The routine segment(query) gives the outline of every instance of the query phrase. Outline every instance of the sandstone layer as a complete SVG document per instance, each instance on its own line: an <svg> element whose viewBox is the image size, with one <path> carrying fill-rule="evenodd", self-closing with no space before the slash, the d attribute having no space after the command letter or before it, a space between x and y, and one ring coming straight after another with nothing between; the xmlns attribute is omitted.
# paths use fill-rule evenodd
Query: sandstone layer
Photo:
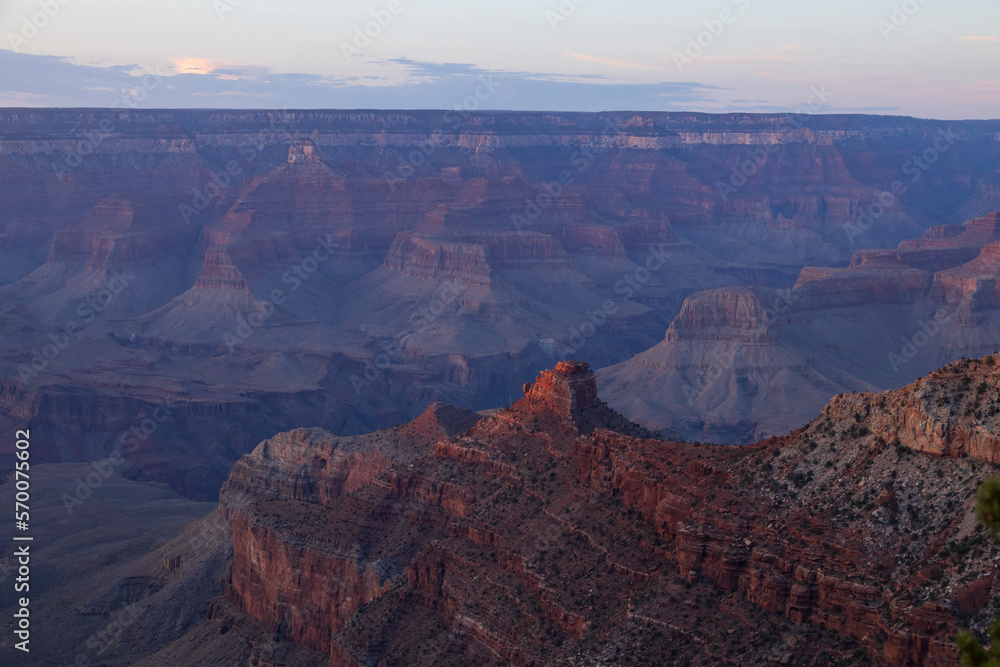
<svg viewBox="0 0 1000 667"><path fill-rule="evenodd" d="M1000 217L995 213L956 225L934 226L919 238L902 242L896 249L857 250L847 267L805 267L791 290L775 290L759 287L726 287L697 293L686 300L661 343L621 364L599 370L602 391L612 405L635 419L683 440L748 443L765 436L782 435L805 424L835 393L893 389L955 359L992 353L1000 348Z"/></svg>
<svg viewBox="0 0 1000 667"><path fill-rule="evenodd" d="M656 346L688 297L720 287L790 289L805 266L843 267L857 249L891 247L932 230L920 244L900 248L900 266L882 268L875 279L842 275L815 292L815 302L914 308L929 273L967 257L992 234L990 219L960 229L961 222L995 211L1000 128L993 122L942 123L904 118L823 115L796 123L786 115L635 113L591 114L291 111L87 110L10 109L0 115L0 375L5 398L0 405L0 424L10 429L28 425L56 435L34 452L40 461L85 462L119 451L185 496L212 499L234 462L266 437L298 427L316 427L344 435L365 433L414 418L435 401L477 410L510 404L526 381L561 360L585 356L596 370L622 363ZM679 412L679 435L732 440L798 426L809 416L780 406L782 394L805 393L814 409L842 389L898 386L916 375L996 340L988 314L992 287L971 272L933 278L934 294L977 294L963 335L933 349L934 365L913 362L900 378L865 375L873 360L830 349L791 348L777 359L746 359L729 389ZM853 241L845 232L899 174L900 166L944 133L955 143L933 171ZM610 386L615 405L652 424L660 391L654 386L640 392L650 405L623 406ZM883 354L927 314L892 313L901 323L883 336ZM769 393L769 374L795 375L805 363L816 370ZM11 467L11 452L2 445L0 467ZM695 349L692 367L706 366Z"/></svg>
<svg viewBox="0 0 1000 667"><path fill-rule="evenodd" d="M568 664L815 665L956 666L953 634L963 626L983 630L995 608L997 545L972 515L972 496L1000 456L996 417L1000 410L1000 360L990 357L957 363L897 392L838 396L811 424L788 436L741 448L685 444L654 439L600 402L587 364L563 363L525 387L526 397L458 434L436 440L400 436L414 427L370 435L392 461L379 471L357 458L357 487L336 497L324 485L328 473L307 462L330 453L330 440L298 431L264 443L241 462L222 494L222 506L233 527L234 550L228 599L278 634L328 656L328 665L401 664ZM310 477L295 484L271 483L275 465Z"/></svg>

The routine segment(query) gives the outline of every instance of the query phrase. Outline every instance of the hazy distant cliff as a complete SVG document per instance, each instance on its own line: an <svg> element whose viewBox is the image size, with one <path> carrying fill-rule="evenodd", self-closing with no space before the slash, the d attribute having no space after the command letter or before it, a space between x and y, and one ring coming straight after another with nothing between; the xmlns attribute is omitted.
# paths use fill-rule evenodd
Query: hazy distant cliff
<svg viewBox="0 0 1000 667"><path fill-rule="evenodd" d="M296 426L318 426L347 435L406 421L436 400L475 409L508 404L534 374L561 359L585 355L597 369L629 361L696 321L721 323L750 312L724 304L752 302L740 290L793 290L814 306L878 301L904 308L932 279L931 295L969 295L961 335L939 348L945 356L983 350L995 338L988 322L996 291L969 266L957 268L976 243L947 249L963 222L1000 209L1000 123L928 121L888 117L615 112L606 114L412 111L7 110L0 111L0 381L5 381L0 423L28 422L58 435L35 453L42 460L90 460L128 442L125 455L186 494L212 497L234 461L257 441ZM817 404L858 380L881 387L895 375L870 379L831 346L837 373L816 366L813 352L781 353L775 343L782 321L737 322L731 330L755 335L761 357L740 358L736 390L693 401L680 416L696 431L739 437L769 429L744 403L714 414L714 399L733 395L773 406L784 400L760 390L771 367L803 379L787 384ZM894 247L931 231L921 247L901 247L895 283L870 295L864 278L875 256L834 277L860 249ZM899 312L890 333L905 332L926 313ZM630 414L646 418L663 395L650 391ZM171 418L147 423L163 404ZM782 414L781 426L806 416Z"/></svg>

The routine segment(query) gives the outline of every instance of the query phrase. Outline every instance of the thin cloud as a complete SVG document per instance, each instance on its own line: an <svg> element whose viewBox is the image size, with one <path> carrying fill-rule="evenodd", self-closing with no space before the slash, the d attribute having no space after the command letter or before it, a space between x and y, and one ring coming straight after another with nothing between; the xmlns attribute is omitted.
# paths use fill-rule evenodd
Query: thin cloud
<svg viewBox="0 0 1000 667"><path fill-rule="evenodd" d="M177 108L231 108L235 99L245 108L322 108L455 109L547 111L599 111L633 109L656 111L685 110L711 103L723 92L717 87L695 82L624 83L605 76L569 76L542 72L495 71L464 63L436 63L411 60L382 61L396 66L402 75L398 81L356 76L323 76L301 73L276 73L266 68L191 58L178 58L172 63L156 69L165 75L158 85L141 99L144 107ZM108 66L75 63L65 58L18 53L0 48L0 71L5 72L5 93L0 93L0 106L109 107L120 99L121 91L136 88L136 73L147 70L134 65Z"/></svg>
<svg viewBox="0 0 1000 667"><path fill-rule="evenodd" d="M966 41L972 41L995 42L1000 42L1000 36L992 35L987 35L983 36L965 36L960 38L961 40Z"/></svg>

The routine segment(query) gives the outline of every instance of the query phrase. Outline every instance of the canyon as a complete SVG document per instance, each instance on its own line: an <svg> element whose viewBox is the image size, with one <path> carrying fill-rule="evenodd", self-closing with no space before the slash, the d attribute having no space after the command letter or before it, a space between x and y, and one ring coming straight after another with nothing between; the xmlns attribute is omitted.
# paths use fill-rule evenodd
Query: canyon
<svg viewBox="0 0 1000 667"><path fill-rule="evenodd" d="M315 460L330 458L328 446L316 446L318 434L290 434L262 444L239 462L222 492L222 508L233 529L233 562L227 594L237 607L298 643L329 656L329 664L535 664L818 664L957 665L954 632L969 623L983 628L993 609L994 566L1000 547L973 518L972 496L1000 459L998 357L949 365L908 387L888 394L853 394L836 397L818 418L794 434L739 448L674 443L653 439L598 400L596 379L586 363L564 362L541 374L522 400L450 438L413 447L413 424L379 436L398 443L392 464L358 461L356 490L320 501L303 480L318 486L345 473ZM777 622L789 633L761 633L763 624ZM286 469L274 489L275 467ZM419 422L443 411L435 406Z"/></svg>
<svg viewBox="0 0 1000 667"><path fill-rule="evenodd" d="M524 386L525 396L506 409L480 414L438 403L412 422L361 436L337 436L321 429L297 429L268 438L237 462L221 493L219 509L163 537L150 552L126 555L57 620L71 625L78 614L101 610L94 627L122 626L99 653L104 665L154 664L191 655L262 665L596 665L601 664L958 666L953 637L960 627L983 631L996 613L1000 543L975 519L973 495L1000 463L1000 355L951 363L897 391L837 395L813 421L788 435L741 447L664 441L617 413L600 398L597 377L585 362L562 361ZM138 497L155 481L130 485ZM183 622L164 623L182 610Z"/></svg>
<svg viewBox="0 0 1000 667"><path fill-rule="evenodd" d="M625 362L600 371L609 403L634 419L663 428L681 439L747 443L769 436L782 435L802 425L836 393L888 389L913 380L952 360L992 353L1000 346L1000 316L996 297L1000 240L1000 214L994 213L956 225L934 226L917 239L903 241L895 250L862 250L855 253L847 267L805 267L792 289L779 290L763 287L721 288L698 293L687 300L661 343Z"/></svg>
<svg viewBox="0 0 1000 667"><path fill-rule="evenodd" d="M0 116L0 383L0 425L48 433L35 454L41 462L72 463L98 460L116 451L185 498L212 501L238 458L277 433L310 426L348 437L410 421L436 402L476 411L512 404L525 383L560 360L586 357L598 372L606 401L628 417L675 439L746 443L799 428L837 392L897 388L951 360L994 351L990 213L1000 209L1000 123L982 121L948 123L895 117L661 113L446 113L427 111L244 111L7 109ZM965 302L913 356L906 347L943 307L956 299ZM726 332L718 341L698 337L698 322L715 322ZM11 469L12 451L2 444L0 469Z"/></svg>

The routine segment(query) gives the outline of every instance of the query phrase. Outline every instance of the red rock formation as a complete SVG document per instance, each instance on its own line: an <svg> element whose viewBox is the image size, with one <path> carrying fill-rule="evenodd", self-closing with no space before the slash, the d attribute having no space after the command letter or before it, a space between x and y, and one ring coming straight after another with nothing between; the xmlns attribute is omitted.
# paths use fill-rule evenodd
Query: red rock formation
<svg viewBox="0 0 1000 667"><path fill-rule="evenodd" d="M988 463L1000 463L1000 422L997 418L1000 389L993 357L988 357L983 361L959 361L937 371L926 380L899 390L880 395L863 394L838 397L831 402L825 413L837 420L858 412L866 416L868 428L887 442L898 442L911 449L937 456L968 457Z"/></svg>
<svg viewBox="0 0 1000 667"><path fill-rule="evenodd" d="M311 531L293 531L299 544L285 543L280 526L263 523L253 514L268 503L281 513L290 510L288 501L329 503L366 487L391 466L425 454L434 441L468 430L480 419L476 414L444 405L432 405L416 420L387 434L338 438L318 429L304 429L282 434L263 443L236 465L222 492L223 507L234 528L234 549L229 594L247 613L259 618L274 619L283 637L327 652L331 650L330 638L361 606L381 596L392 587L380 565L362 565L353 546L338 554L311 546L308 536ZM459 506L448 500L453 489L445 484L441 490L419 480L393 476L391 484L399 497L415 497L426 503L435 493L440 505L454 512ZM329 618L329 624L318 628L313 621L319 615ZM302 585L311 589L312 594L300 595Z"/></svg>
<svg viewBox="0 0 1000 667"><path fill-rule="evenodd" d="M1000 240L985 246L975 258L961 266L934 274L933 296L940 302L965 305L970 313L1000 309Z"/></svg>
<svg viewBox="0 0 1000 667"><path fill-rule="evenodd" d="M230 574L231 584L229 595L246 613L257 618L266 618L283 638L326 652L330 651L332 634L341 629L361 606L390 591L391 583L385 580L376 566L359 565L355 555L349 553L339 556L290 543L273 531L254 524L240 514L233 514L231 518L234 534L233 563Z"/></svg>
<svg viewBox="0 0 1000 667"><path fill-rule="evenodd" d="M563 362L527 387L525 400L439 442L400 434L426 430L414 424L370 436L357 456L344 457L335 477L356 480L347 496L289 483L283 470L310 471L327 480L312 460L330 457L330 437L296 431L264 443L238 466L221 500L233 524L235 545L231 597L247 612L290 638L330 655L330 665L360 665L367 661L538 665L599 660L633 664L674 664L686 660L709 660L713 664L822 664L860 660L859 647L877 666L956 666L953 633L969 621L981 628L994 609L979 610L997 583L989 564L1000 548L969 519L972 491L992 470L979 460L994 460L996 445L973 446L961 433L995 434L1000 385L996 358L953 365L907 389L889 394L840 396L808 427L792 435L744 448L698 446L646 439L597 400L593 376L583 362ZM365 461L384 454L391 459L380 473ZM941 436L932 441L909 428L920 422L921 433ZM758 631L777 622L784 630Z"/></svg>
<svg viewBox="0 0 1000 667"><path fill-rule="evenodd" d="M573 418L597 405L597 384L593 373L589 368L589 363L565 361L558 363L554 370L543 372L525 391L528 400L533 404L539 405L564 418Z"/></svg>
<svg viewBox="0 0 1000 667"><path fill-rule="evenodd" d="M425 455L432 444L473 427L480 417L473 412L435 403L414 421L394 431L391 440L379 435L338 437L320 429L300 429L280 434L262 443L235 465L223 490L223 495L232 498L304 500L328 502L364 487L392 465L419 455Z"/></svg>
<svg viewBox="0 0 1000 667"><path fill-rule="evenodd" d="M916 301L926 294L930 286L931 275L953 269L976 258L986 245L1000 240L1000 224L997 212L985 217L970 220L961 226L949 225L931 227L921 238L901 242L895 252L884 250L865 250L855 253L848 269L834 269L819 267L807 267L801 272L796 288L801 290L800 298L806 299L809 306L818 308L848 306L869 303L904 303Z"/></svg>
<svg viewBox="0 0 1000 667"><path fill-rule="evenodd" d="M490 284L492 271L486 249L480 245L460 242L438 241L401 233L397 238L385 261L387 267L410 276L440 280L454 280L466 284L486 286Z"/></svg>
<svg viewBox="0 0 1000 667"><path fill-rule="evenodd" d="M221 247L210 248L206 251L204 263L201 274L195 283L195 287L206 289L230 289L245 292L249 291L250 283L244 278L242 273L235 265L227 250Z"/></svg>
<svg viewBox="0 0 1000 667"><path fill-rule="evenodd" d="M897 251L900 259L905 264L933 272L945 270L965 263L975 258L982 247L990 243L1000 240L1000 213L994 212L986 216L969 220L961 226L943 226L933 227L919 239L901 242Z"/></svg>

